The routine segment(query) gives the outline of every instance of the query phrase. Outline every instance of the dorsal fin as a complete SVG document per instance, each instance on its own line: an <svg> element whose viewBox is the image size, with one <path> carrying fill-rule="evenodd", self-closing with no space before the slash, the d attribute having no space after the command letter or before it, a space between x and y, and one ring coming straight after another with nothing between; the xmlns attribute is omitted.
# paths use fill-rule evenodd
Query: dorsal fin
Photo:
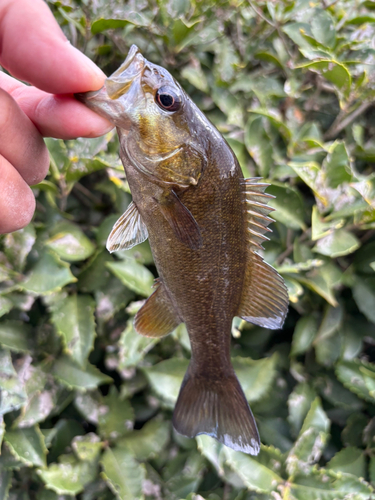
<svg viewBox="0 0 375 500"><path fill-rule="evenodd" d="M148 232L146 227L134 202L131 202L124 214L117 220L107 240L106 246L109 252L112 252L120 250L128 250L134 246L143 242L148 238Z"/></svg>
<svg viewBox="0 0 375 500"><path fill-rule="evenodd" d="M181 323L181 321L170 299L163 283L158 278L155 282L156 289L136 314L134 322L135 330L140 334L147 337L159 338L169 334Z"/></svg>
<svg viewBox="0 0 375 500"><path fill-rule="evenodd" d="M264 192L268 184L259 182L259 178L251 178L242 180L244 205L246 210L248 249L248 261L245 273L244 288L238 316L254 324L271 329L277 329L282 327L287 313L288 305L288 292L283 279L273 267L266 263L257 251L262 248L262 242L269 239L263 234L271 230L266 226L275 221L267 215L275 209L267 205L268 200L275 197Z"/></svg>

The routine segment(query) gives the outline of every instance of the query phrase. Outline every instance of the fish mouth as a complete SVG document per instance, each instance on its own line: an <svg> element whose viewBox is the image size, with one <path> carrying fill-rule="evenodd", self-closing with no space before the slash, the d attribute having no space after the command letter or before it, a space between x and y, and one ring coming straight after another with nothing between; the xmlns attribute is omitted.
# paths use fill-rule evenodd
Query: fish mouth
<svg viewBox="0 0 375 500"><path fill-rule="evenodd" d="M133 44L130 48L129 52L124 62L105 82L108 95L111 99L115 99L127 92L134 80L141 77L144 71L146 65L146 61L140 52L138 47Z"/></svg>
<svg viewBox="0 0 375 500"><path fill-rule="evenodd" d="M117 126L128 130L130 126L130 120L128 116L136 106L139 98L143 96L141 85L132 85L136 80L140 80L146 66L146 61L136 45L132 45L124 62L111 76L106 79L103 87L96 91L74 94L75 98L79 101L83 103L91 109L107 119Z"/></svg>

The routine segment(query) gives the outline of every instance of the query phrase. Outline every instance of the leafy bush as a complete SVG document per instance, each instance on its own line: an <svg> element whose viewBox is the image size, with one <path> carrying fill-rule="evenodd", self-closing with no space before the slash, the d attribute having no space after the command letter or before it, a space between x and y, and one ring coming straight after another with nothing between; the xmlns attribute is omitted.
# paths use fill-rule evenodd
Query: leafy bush
<svg viewBox="0 0 375 500"><path fill-rule="evenodd" d="M49 3L71 42L89 55L109 74L119 66L132 43L136 43L147 58L168 68L227 139L237 155L246 177L260 175L272 183L267 192L276 195L273 232L264 257L284 276L290 292L290 310L283 331L271 331L233 321L233 362L259 425L263 447L257 458L229 450L205 435L192 440L177 435L171 428L172 411L189 356L189 341L183 325L161 342L136 335L131 321L143 298L149 296L156 272L147 242L129 251L109 255L104 243L115 220L132 200L117 153L118 145L114 132L95 140L62 141L46 139L52 160L48 178L35 187L37 210L34 222L25 229L2 237L0 244L0 358L1 417L0 498L49 500L174 499L227 499L365 500L372 498L375 479L375 179L374 58L375 2L289 0L274 2L168 0L150 1L62 0Z"/></svg>

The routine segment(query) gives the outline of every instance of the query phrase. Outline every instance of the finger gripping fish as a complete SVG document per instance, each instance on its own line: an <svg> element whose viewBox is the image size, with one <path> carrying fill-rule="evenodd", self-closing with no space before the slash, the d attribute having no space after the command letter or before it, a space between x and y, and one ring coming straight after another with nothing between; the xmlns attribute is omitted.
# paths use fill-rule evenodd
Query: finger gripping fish
<svg viewBox="0 0 375 500"><path fill-rule="evenodd" d="M170 333L183 321L186 325L192 349L190 364L182 384L174 412L173 425L179 433L191 437L204 433L214 437L231 448L255 455L260 451L260 440L255 421L231 363L230 354L231 326L233 317L238 316L256 325L273 329L281 328L287 312L288 296L283 279L258 253L272 220L268 215L272 209L266 205L270 196L264 192L267 186L257 178L244 179L236 157L222 136L197 107L171 75L163 68L147 61L133 44L123 65L107 79L105 85L100 91L77 95L80 100L116 125L120 141L120 154L134 201L114 226L107 243L109 251L128 249L148 238L159 274L155 290L135 316L135 330L146 337L162 337Z"/></svg>

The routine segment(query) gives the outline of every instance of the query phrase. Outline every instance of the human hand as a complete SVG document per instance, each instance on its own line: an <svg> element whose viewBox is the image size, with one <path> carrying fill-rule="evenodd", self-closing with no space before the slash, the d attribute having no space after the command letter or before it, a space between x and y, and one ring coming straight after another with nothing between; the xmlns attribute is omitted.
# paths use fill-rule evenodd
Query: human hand
<svg viewBox="0 0 375 500"><path fill-rule="evenodd" d="M32 218L35 208L35 199L29 186L40 182L46 175L49 165L49 154L42 137L47 136L65 139L80 137L96 137L104 134L114 127L110 123L75 100L72 94L100 89L106 77L97 66L68 42L49 9L43 0L0 0L0 64L14 76L34 86L25 85L0 71L0 234L14 231L27 225Z"/></svg>

